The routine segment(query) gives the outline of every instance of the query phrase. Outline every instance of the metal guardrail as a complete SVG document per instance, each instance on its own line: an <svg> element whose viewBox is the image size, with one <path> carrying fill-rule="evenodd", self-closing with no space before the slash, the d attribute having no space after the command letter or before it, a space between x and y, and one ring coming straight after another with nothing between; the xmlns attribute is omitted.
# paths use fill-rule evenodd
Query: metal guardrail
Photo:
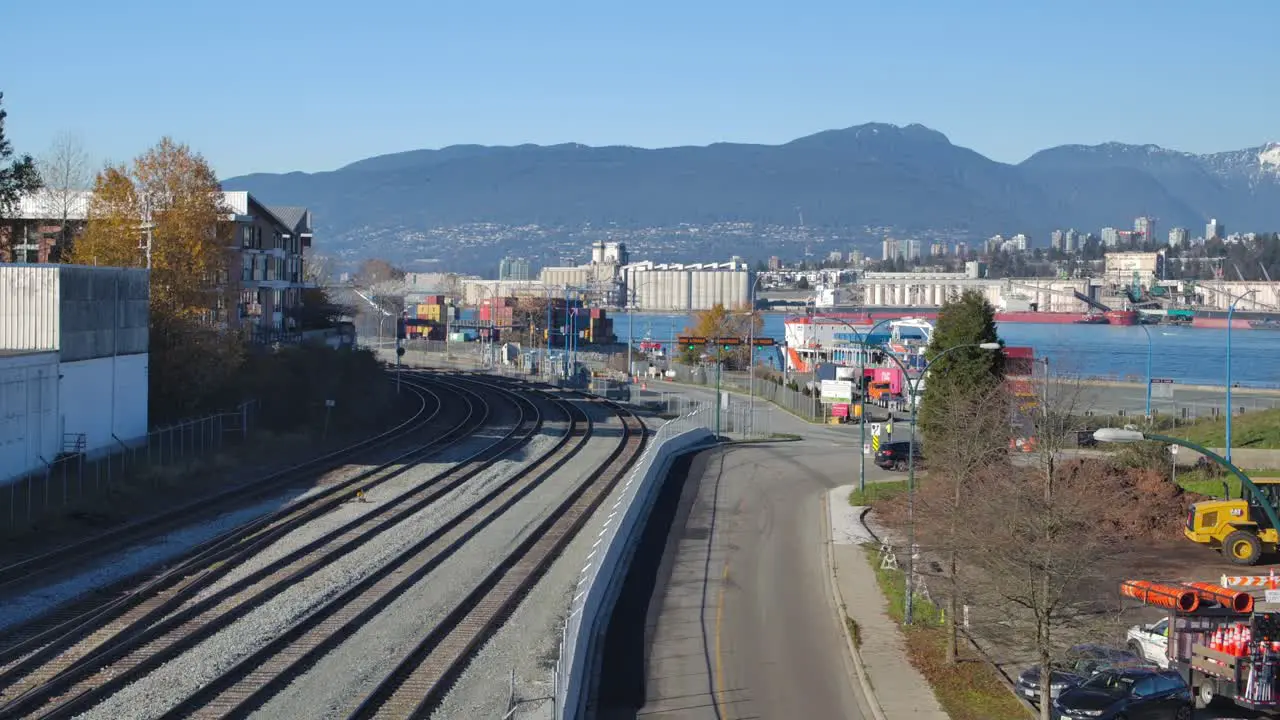
<svg viewBox="0 0 1280 720"><path fill-rule="evenodd" d="M689 412L665 422L652 437L649 445L623 485L622 496L614 505L600 532L600 539L582 571L563 626L553 678L553 717L557 720L576 720L582 716L583 698L570 697L571 693L585 691L585 675L590 666L590 658L578 655L584 649L583 626L584 615L595 615L588 603L606 589L597 582L610 582L614 578L600 576L602 568L611 560L616 561L620 547L615 545L620 532L634 532L637 528L633 525L624 527L625 521L632 513L639 494L646 484L642 480L652 471L666 444L692 430L708 428L708 421L714 423L714 409L701 402ZM586 649L593 646L589 638L585 638Z"/></svg>

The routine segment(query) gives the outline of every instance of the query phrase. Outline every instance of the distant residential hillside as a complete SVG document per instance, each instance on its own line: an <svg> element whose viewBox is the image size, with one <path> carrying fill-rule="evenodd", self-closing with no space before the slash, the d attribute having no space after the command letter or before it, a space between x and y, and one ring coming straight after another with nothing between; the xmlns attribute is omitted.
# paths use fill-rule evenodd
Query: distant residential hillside
<svg viewBox="0 0 1280 720"><path fill-rule="evenodd" d="M979 236L1028 232L1042 245L1050 229L1072 227L1095 231L1104 226L1129 227L1137 214L1155 217L1161 230L1181 225L1198 234L1209 217L1220 218L1232 231L1280 229L1280 144L1209 155L1194 155L1147 145L1063 146L1041 151L1018 165L1001 164L950 142L943 134L920 125L869 124L819 133L776 146L722 143L703 147L649 149L577 145L496 147L458 146L372 157L330 172L247 175L224 180L226 189L248 190L274 204L303 205L314 210L320 242L347 254L496 263L495 253L537 251L535 238L519 231L476 245L430 230L476 223L568 229L614 227L620 231L737 221L795 227L802 212L805 226L817 234L889 227L901 231L950 229ZM677 235L664 242L673 260L721 251L768 254L768 239L710 243Z"/></svg>

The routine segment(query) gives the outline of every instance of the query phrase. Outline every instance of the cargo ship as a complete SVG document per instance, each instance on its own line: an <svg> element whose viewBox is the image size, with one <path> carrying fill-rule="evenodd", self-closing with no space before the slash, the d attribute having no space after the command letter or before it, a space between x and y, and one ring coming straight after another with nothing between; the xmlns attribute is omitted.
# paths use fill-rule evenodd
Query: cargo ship
<svg viewBox="0 0 1280 720"><path fill-rule="evenodd" d="M1272 329L1280 324L1280 313L1261 311L1249 311L1237 310L1230 316L1230 328L1235 329ZM1199 328L1224 329L1228 327L1228 310L1196 310L1191 322L1192 327Z"/></svg>
<svg viewBox="0 0 1280 720"><path fill-rule="evenodd" d="M1024 311L998 311L993 315L997 323L1080 324L1107 324L1125 326L1138 324L1138 315L1136 311L1112 310L1102 314L1081 312L1066 312L1026 310ZM820 307L817 313L823 317L836 318L855 324L871 325L884 320L898 320L916 318L932 321L937 319L937 308L929 308L893 310L865 310L854 312L843 311L829 312Z"/></svg>

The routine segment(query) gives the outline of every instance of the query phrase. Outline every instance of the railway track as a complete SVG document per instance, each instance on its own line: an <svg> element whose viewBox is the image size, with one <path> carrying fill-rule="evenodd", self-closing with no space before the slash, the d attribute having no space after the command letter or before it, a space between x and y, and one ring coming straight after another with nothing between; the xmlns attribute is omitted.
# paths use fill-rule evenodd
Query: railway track
<svg viewBox="0 0 1280 720"><path fill-rule="evenodd" d="M439 704L470 659L513 611L617 483L641 457L648 438L648 430L637 416L614 405L623 421L623 438L605 463L592 473L498 565L349 713L350 718L425 718Z"/></svg>
<svg viewBox="0 0 1280 720"><path fill-rule="evenodd" d="M10 692L18 695L0 709L2 716L62 717L79 711L250 613L304 579L310 577L465 482L531 438L543 424L536 408L517 393L502 392L514 400L519 416L511 429L479 452L340 527L216 591L208 590L215 580L223 577L243 558L280 538L284 533L267 530L246 533L243 553L223 558L215 568L184 577L177 592L159 593L78 638L55 653L46 649L39 661L29 660L10 672L21 679L9 683ZM396 467L382 465L370 479L380 484L413 468L425 450L470 434L480 423L463 423L419 449L401 456ZM467 416L489 417L489 407L473 388L463 391L472 406ZM450 381L459 389L474 382L458 378ZM207 590L200 598L196 590Z"/></svg>
<svg viewBox="0 0 1280 720"><path fill-rule="evenodd" d="M214 511L229 509L233 500L240 504L341 466L340 459L352 460L376 449L388 447L433 425L444 414L444 401L436 391L422 383L410 383L407 391L418 399L417 407L408 419L382 433L251 482L129 524L64 547L0 567L0 592L18 592L13 586L20 582L27 584L60 571L69 572L71 566L84 565L111 552L161 535L163 531L213 515ZM125 607L139 588L157 590L178 574L169 571L148 582L144 578L155 570L150 568L97 589L30 620L5 628L0 643L0 702L5 698L3 677L15 662L27 657L93 617L105 617ZM252 528L258 528L273 519L269 516L202 542L187 553L184 565L218 561L221 549ZM350 485L365 480L364 472L313 497L317 500L346 492Z"/></svg>
<svg viewBox="0 0 1280 720"><path fill-rule="evenodd" d="M76 608L7 633L8 642L0 655L0 700L12 700L15 695L64 670L123 631L157 621L235 568L234 557L252 554L309 521L347 502L356 491L364 492L400 475L396 466L441 453L488 420L490 408L482 402L451 389L444 393L441 384L431 390L426 380L407 381L413 392L431 393L439 401L426 424L418 424L417 431L430 426L448 399L465 414L453 417L453 428L384 463L271 515L233 530L197 548L176 566L118 598L102 603L100 595L76 604ZM0 716L7 711L0 704Z"/></svg>
<svg viewBox="0 0 1280 720"><path fill-rule="evenodd" d="M29 583L34 579L65 567L91 559L139 540L153 537L160 531L178 524L190 522L194 514L211 510L231 503L243 504L246 499L266 494L290 483L328 471L365 452L383 447L411 435L436 419L443 409L441 399L429 388L413 382L407 389L418 401L410 417L381 433L251 481L173 508L47 552L0 565L0 592L10 591L16 585Z"/></svg>

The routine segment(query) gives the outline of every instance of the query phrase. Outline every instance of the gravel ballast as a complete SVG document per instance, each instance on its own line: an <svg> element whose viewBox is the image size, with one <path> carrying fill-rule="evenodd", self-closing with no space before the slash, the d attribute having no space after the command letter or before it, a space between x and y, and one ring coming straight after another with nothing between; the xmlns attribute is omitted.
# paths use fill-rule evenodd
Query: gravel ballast
<svg viewBox="0 0 1280 720"><path fill-rule="evenodd" d="M528 453L541 453L555 442L545 431L511 459L502 459L492 468L316 574L304 580L204 642L137 681L82 716L88 718L155 717L275 637L331 597L365 577L436 528L486 487L514 474ZM311 529L311 525L332 527L374 507L380 494L390 501L390 488L374 493L371 504L352 503L282 540L271 557L278 557L324 531ZM397 480L405 486L425 481L436 473L426 467L413 469ZM270 560L265 552L236 571L240 576ZM484 431L473 442L482 447L500 436L502 432ZM282 715L312 717L310 711L299 715Z"/></svg>
<svg viewBox="0 0 1280 720"><path fill-rule="evenodd" d="M499 561L565 498L574 484L602 461L616 442L616 436L605 436L591 442L562 472L542 484L468 543L465 550L447 561L293 683L258 712L255 718L300 717L345 717L354 707L355 700L368 692L444 617ZM512 661L536 663L536 658L496 659L502 666L499 672L505 678L486 690L505 696ZM462 713L451 717L502 717L502 711L495 715ZM544 603L554 615L564 607L563 603ZM596 428L617 427L613 425L598 424ZM534 635L545 636L546 632L536 631ZM595 415L597 423L606 418ZM524 654L523 648L511 651Z"/></svg>
<svg viewBox="0 0 1280 720"><path fill-rule="evenodd" d="M0 631L19 623L35 618L52 608L80 597L97 589L120 581L180 556L197 545L258 517L274 511L294 497L294 493L283 493L278 496L244 508L238 509L169 533L103 558L95 567L89 568L45 586L4 600L0 605Z"/></svg>
<svg viewBox="0 0 1280 720"><path fill-rule="evenodd" d="M432 715L432 720L456 720L462 718L503 718L509 710L512 675L514 669L516 710L510 718L552 718L552 675L558 654L563 625L583 567L606 517L621 495L624 482L620 482L557 559L504 625L482 648ZM617 441L611 437L609 445L599 444L596 463L601 462ZM575 483L585 479L593 465L579 463L580 472L572 478ZM615 416L610 427L620 427Z"/></svg>

